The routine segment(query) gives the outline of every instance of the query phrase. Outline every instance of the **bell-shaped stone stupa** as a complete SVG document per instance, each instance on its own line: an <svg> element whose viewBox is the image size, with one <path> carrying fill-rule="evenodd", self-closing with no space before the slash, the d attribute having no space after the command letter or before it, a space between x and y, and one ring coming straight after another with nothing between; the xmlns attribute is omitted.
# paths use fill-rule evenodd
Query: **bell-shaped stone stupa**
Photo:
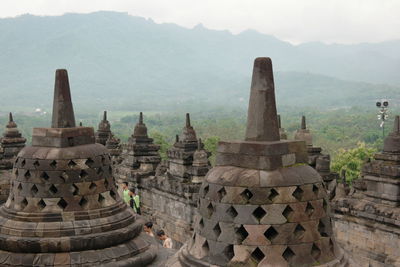
<svg viewBox="0 0 400 267"><path fill-rule="evenodd" d="M111 126L108 120L107 119L107 111L104 111L103 115L103 119L100 122L98 126L98 129L95 134L96 143L99 143L103 145L106 145L106 143L112 133L111 132Z"/></svg>
<svg viewBox="0 0 400 267"><path fill-rule="evenodd" d="M129 138L127 144L123 146L122 154L121 156L123 159L122 163L118 166L116 175L119 183L128 182L130 186L141 187L142 179L146 179L154 175L157 167L161 161L161 158L159 153L160 145L154 143L154 140L148 136L147 126L144 122L143 113L140 111L138 123L135 126L132 134Z"/></svg>
<svg viewBox="0 0 400 267"><path fill-rule="evenodd" d="M310 147L314 146L313 145L313 142L312 135L309 130L306 126L306 117L304 116L302 116L301 124L301 128L296 131L294 138L296 140L305 141L307 146Z"/></svg>
<svg viewBox="0 0 400 267"><path fill-rule="evenodd" d="M338 266L345 265L345 258L341 249L337 246L333 236L327 196L320 177L316 171L307 164L307 149L304 141L280 141L276 108L272 64L270 58L256 58L254 65L245 141L219 142L216 166L208 172L199 192L200 198L194 235L168 263L167 266Z"/></svg>
<svg viewBox="0 0 400 267"><path fill-rule="evenodd" d="M3 134L3 136L0 140L0 145L3 151L3 159L13 159L25 145L26 140L19 131L13 117L12 113L10 111L9 116L9 121L7 125L6 126L6 130Z"/></svg>
<svg viewBox="0 0 400 267"><path fill-rule="evenodd" d="M142 223L129 207L118 196L113 177L109 153L105 147L95 143L94 129L90 127L75 127L75 120L71 98L67 70L56 70L52 124L52 128L33 128L32 145L21 150L16 159L11 182L12 187L8 200L0 209L0 266L141 266L151 263L157 255L154 247L141 235Z"/></svg>

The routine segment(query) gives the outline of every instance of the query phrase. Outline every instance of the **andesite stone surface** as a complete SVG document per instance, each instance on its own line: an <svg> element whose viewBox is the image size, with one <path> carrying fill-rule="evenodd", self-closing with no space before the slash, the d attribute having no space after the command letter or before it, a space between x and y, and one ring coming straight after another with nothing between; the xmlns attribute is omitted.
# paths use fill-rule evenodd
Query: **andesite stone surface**
<svg viewBox="0 0 400 267"><path fill-rule="evenodd" d="M18 129L13 117L12 113L10 111L9 116L9 120L6 126L6 130L3 134L3 137L0 138L0 203L4 203L7 199L10 192L10 182L12 174L12 170L15 159L20 150L25 146L26 139L22 136Z"/></svg>
<svg viewBox="0 0 400 267"><path fill-rule="evenodd" d="M294 140L298 140L305 141L308 148L313 146L313 140L312 135L309 130L306 126L306 117L304 116L302 116L301 124L301 128L296 131L294 138Z"/></svg>
<svg viewBox="0 0 400 267"><path fill-rule="evenodd" d="M322 154L322 148L314 146L313 139L311 131L307 128L306 121L306 117L302 116L301 124L301 128L296 131L294 139L297 140L305 141L307 145L308 164L316 170L322 177L329 196L329 199L333 199L336 193L336 189L338 182L339 175L335 172L331 172L330 167L330 154Z"/></svg>
<svg viewBox="0 0 400 267"><path fill-rule="evenodd" d="M153 139L148 136L146 124L144 123L142 111L139 113L139 122L135 125L134 130L127 144L122 145L122 155L121 153L122 160L121 164L116 168L116 177L119 183L128 182L130 186L138 187L139 189L142 187L141 183L142 179L145 179L155 175L156 169L161 161L161 158L159 152L160 146L154 143Z"/></svg>
<svg viewBox="0 0 400 267"><path fill-rule="evenodd" d="M284 128L282 128L281 121L281 117L278 113L278 124L279 130L280 140L287 140L288 138L287 133L286 133Z"/></svg>
<svg viewBox="0 0 400 267"><path fill-rule="evenodd" d="M120 139L116 137L113 133L111 133L108 138L105 146L108 150L110 154L112 161L112 163L114 166L120 164L122 161L121 155L122 151L122 148L120 143Z"/></svg>
<svg viewBox="0 0 400 267"><path fill-rule="evenodd" d="M7 161L8 160L12 168L12 162L15 157L19 152L25 145L26 139L21 135L13 118L11 111L9 114L9 120L6 126L6 130L3 134L3 137L0 138L0 145L1 151L0 153L2 161ZM0 166L6 166L5 162Z"/></svg>
<svg viewBox="0 0 400 267"><path fill-rule="evenodd" d="M219 142L216 166L210 170L201 186L198 211L195 223L195 230L193 236L167 264L167 266L326 266L344 266L347 260L342 251L336 244L332 231L328 199L321 176L307 164L308 158L304 141L290 141L280 140L275 101L272 65L270 58L257 58L254 63L253 77L250 96L247 128L245 141L227 142Z"/></svg>
<svg viewBox="0 0 400 267"><path fill-rule="evenodd" d="M32 146L26 147L20 151L15 162L11 184L11 192L5 205L0 207L0 266L142 266L151 263L156 257L157 249L142 236L142 220L119 198L112 174L110 155L104 145L96 144L93 127L75 127L75 122L67 74L67 70L57 70L55 83L52 128L33 128Z"/></svg>
<svg viewBox="0 0 400 267"><path fill-rule="evenodd" d="M107 140L109 139L112 133L111 130L111 126L108 120L107 119L107 111L104 111L103 115L103 119L100 122L98 126L98 130L96 131L95 136L96 143L99 143L103 145L106 145Z"/></svg>
<svg viewBox="0 0 400 267"><path fill-rule="evenodd" d="M374 155L373 159L364 163L362 170L361 177L353 182L353 188L348 195L340 195L335 198L333 204L334 211L335 229L339 241L345 249L352 253L359 266L400 266L400 150L400 118L396 115L393 130L385 139L384 144L383 151Z"/></svg>
<svg viewBox="0 0 400 267"><path fill-rule="evenodd" d="M174 241L176 247L178 247L183 243L190 238L193 231L194 215L197 207L198 195L200 188L206 174L210 168L210 164L208 158L211 154L205 150L202 141L197 139L196 133L190 122L190 116L186 113L186 122L183 128L180 136L177 136L176 141L172 147L167 151L168 158L158 166L155 176L142 182L142 204L143 210L148 217L155 223L155 227L164 229Z"/></svg>
<svg viewBox="0 0 400 267"><path fill-rule="evenodd" d="M75 119L74 112L72 104L70 90L64 90L69 87L69 82L67 70L59 69L56 73L53 104L52 123L51 128L60 128L75 127Z"/></svg>
<svg viewBox="0 0 400 267"><path fill-rule="evenodd" d="M111 125L109 121L107 119L107 111L104 111L103 115L103 119L99 122L98 129L95 134L95 142L104 145L108 150L111 156L112 164L113 166L116 165L120 164L122 161L121 155L122 151L122 148L120 143L120 139L115 136L112 132L111 129ZM80 124L81 128L82 126L82 121Z"/></svg>

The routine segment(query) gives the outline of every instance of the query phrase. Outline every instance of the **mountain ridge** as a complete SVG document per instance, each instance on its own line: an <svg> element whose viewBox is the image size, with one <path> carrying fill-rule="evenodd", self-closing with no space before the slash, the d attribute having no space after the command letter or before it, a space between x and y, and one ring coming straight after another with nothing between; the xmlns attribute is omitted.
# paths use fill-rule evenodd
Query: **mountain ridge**
<svg viewBox="0 0 400 267"><path fill-rule="evenodd" d="M346 103L360 95L360 102L385 94L390 94L398 89L400 78L396 72L400 64L400 41L387 42L376 44L344 45L305 44L293 45L271 36L248 30L236 35L228 31L210 30L201 25L188 29L171 23L159 24L150 19L132 16L125 13L103 11L85 14L70 13L60 16L41 16L25 15L14 18L0 19L0 66L0 92L4 96L0 103L4 105L14 100L17 106L35 106L34 102L50 95L55 68L67 68L70 72L70 83L78 103L94 106L102 105L112 108L129 108L129 103L144 108L149 105L160 109L178 103L192 104L196 102L215 105L229 98L232 105L246 103L253 59L258 56L271 56L277 77L278 98L283 105L304 105L328 94L330 98L320 100L321 106L336 106L341 102ZM366 82L378 84L362 85ZM358 87L366 89L360 92Z"/></svg>

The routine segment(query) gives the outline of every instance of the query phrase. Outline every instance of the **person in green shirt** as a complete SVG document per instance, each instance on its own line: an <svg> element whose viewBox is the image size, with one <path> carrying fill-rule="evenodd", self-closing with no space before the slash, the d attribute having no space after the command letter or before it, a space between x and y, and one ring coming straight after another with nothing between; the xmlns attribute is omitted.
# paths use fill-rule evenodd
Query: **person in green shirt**
<svg viewBox="0 0 400 267"><path fill-rule="evenodd" d="M140 206L140 202L139 195L136 194L134 188L133 188L129 190L129 195L130 199L129 204L132 209L138 214L140 215L141 213Z"/></svg>
<svg viewBox="0 0 400 267"><path fill-rule="evenodd" d="M128 184L127 182L123 182L122 184L123 194L123 198L124 202L128 204L129 206L130 204L130 196L129 194L130 190L128 188Z"/></svg>

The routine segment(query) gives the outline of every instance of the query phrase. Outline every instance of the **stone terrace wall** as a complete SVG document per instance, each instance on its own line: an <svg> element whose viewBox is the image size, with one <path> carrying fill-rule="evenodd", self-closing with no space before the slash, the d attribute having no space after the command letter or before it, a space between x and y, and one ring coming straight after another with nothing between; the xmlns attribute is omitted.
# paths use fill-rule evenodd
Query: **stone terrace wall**
<svg viewBox="0 0 400 267"><path fill-rule="evenodd" d="M174 241L174 247L179 248L184 242L190 238L193 230L192 225L193 220L196 207L193 202L183 197L159 190L155 188L143 188L140 192L143 214L155 224L155 229L163 229Z"/></svg>
<svg viewBox="0 0 400 267"><path fill-rule="evenodd" d="M400 229L379 226L378 228L376 224L370 224L365 220L355 217L351 217L335 214L334 219L334 230L338 243L351 255L353 259L360 267L363 266L367 267L372 266L400 266Z"/></svg>
<svg viewBox="0 0 400 267"><path fill-rule="evenodd" d="M336 196L333 202L334 217L338 239L351 253L360 266L400 266L400 117L396 115L393 130L385 139L384 142L383 151L375 154L372 159L366 160L362 166L361 177L353 182L351 191L346 195L341 194Z"/></svg>

